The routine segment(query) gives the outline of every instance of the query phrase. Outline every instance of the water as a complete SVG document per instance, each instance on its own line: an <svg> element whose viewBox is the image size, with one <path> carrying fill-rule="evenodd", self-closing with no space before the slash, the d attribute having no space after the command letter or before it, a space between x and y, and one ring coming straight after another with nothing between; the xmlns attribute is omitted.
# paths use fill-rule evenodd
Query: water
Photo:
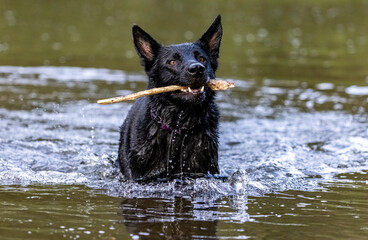
<svg viewBox="0 0 368 240"><path fill-rule="evenodd" d="M175 2L169 1L140 3L135 1L88 1L52 2L0 1L0 89L0 239L264 239L366 239L368 231L368 171L368 102L367 75L368 36L363 22L367 22L367 3L363 1L345 2L302 3L270 1L231 1ZM104 106L96 104L97 100L143 90L147 83L131 44L130 27L133 22L138 23L159 40L166 43L194 40L220 11L223 15L224 35L218 76L234 82L237 87L230 90L219 92L217 101L221 111L219 162L221 173L229 179L198 179L190 181L147 184L142 185L125 181L114 164L118 150L119 129L132 103L128 102ZM201 10L206 5L206 14Z"/></svg>
<svg viewBox="0 0 368 240"><path fill-rule="evenodd" d="M245 239L253 235L247 226L257 232L259 228L266 228L271 232L286 228L298 228L302 232L317 224L303 219L309 215L315 217L327 210L339 215L342 207L345 214L355 220L361 229L357 233L347 226L347 237L354 232L359 237L368 229L360 219L367 217L366 196L368 144L367 116L361 109L367 107L366 95L350 93L355 87L347 87L331 92L331 84L320 84L315 88L307 88L296 84L291 88L283 82L268 80L259 83L252 80L232 80L239 86L232 91L220 92L218 100L222 113L220 151L220 166L222 175L228 176L229 180L211 179L198 179L181 184L175 182L141 185L124 181L113 163L117 153L119 135L118 129L132 103L126 103L104 106L95 103L96 99L128 93L119 89L130 89L134 91L144 88L146 76L105 69L62 67L19 67L1 66L0 71L0 89L4 104L0 110L1 122L0 180L4 213L1 218L4 225L0 231L9 232L9 239L23 238L36 239L52 236L78 238L127 236L134 238L168 237L180 234L184 237L190 234L193 238L210 237ZM345 200L335 196L346 192L354 197ZM319 111L324 105L339 110ZM16 224L21 231L13 231L10 224ZM334 223L339 224L345 220L344 215ZM57 218L41 218L39 214ZM23 210L28 214L18 217ZM153 227L149 222L157 222ZM254 233L257 238L260 233Z"/></svg>
<svg viewBox="0 0 368 240"><path fill-rule="evenodd" d="M0 230L3 239L89 239L94 238L103 239L250 239L366 239L368 228L366 219L368 214L366 193L368 176L367 171L359 174L343 174L338 176L338 183L326 184L322 190L310 191L289 191L279 194L272 194L262 197L244 196L222 197L213 202L206 199L194 199L190 197L180 198L113 198L82 186L55 186L1 187L0 192L2 219Z"/></svg>

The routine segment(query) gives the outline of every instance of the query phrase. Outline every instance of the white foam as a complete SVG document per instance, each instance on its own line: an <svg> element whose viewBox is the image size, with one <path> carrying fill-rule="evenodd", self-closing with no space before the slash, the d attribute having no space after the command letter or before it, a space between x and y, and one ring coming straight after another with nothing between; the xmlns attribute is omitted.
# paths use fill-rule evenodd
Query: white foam
<svg viewBox="0 0 368 240"><path fill-rule="evenodd" d="M358 86L352 85L354 86L351 86L345 89L345 91L347 94L354 95L368 95L368 86Z"/></svg>

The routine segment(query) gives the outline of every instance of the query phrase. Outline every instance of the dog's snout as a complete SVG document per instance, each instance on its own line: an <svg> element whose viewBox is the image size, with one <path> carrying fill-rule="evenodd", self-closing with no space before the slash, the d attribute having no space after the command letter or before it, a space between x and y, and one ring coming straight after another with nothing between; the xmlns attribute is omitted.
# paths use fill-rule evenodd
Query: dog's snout
<svg viewBox="0 0 368 240"><path fill-rule="evenodd" d="M198 75L202 75L204 73L205 69L205 68L202 64L198 63L193 63L189 66L188 70L189 74L194 75L192 76Z"/></svg>

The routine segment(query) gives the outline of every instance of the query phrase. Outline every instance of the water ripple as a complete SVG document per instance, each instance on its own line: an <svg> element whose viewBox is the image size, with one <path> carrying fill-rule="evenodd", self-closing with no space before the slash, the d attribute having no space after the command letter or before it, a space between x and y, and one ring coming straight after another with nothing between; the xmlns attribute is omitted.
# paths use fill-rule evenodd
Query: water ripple
<svg viewBox="0 0 368 240"><path fill-rule="evenodd" d="M331 90L342 88L329 83L321 83L311 88L294 81L279 81L268 79L260 83L252 80L234 80L239 87L231 91L218 93L218 102L223 116L220 128L220 165L221 173L226 179L209 178L161 183L139 184L125 181L114 164L117 153L120 126L132 103L124 103L108 106L101 106L94 103L96 99L114 96L124 89L134 91L143 89L145 76L139 75L131 75L121 71L101 69L58 67L13 67L1 66L0 71L0 98L4 101L0 108L0 185L57 184L81 184L101 190L110 195L126 197L162 197L189 196L197 198L216 199L220 196L256 196L272 192L294 189L301 190L319 188L319 183L328 181L337 174L367 169L368 143L367 116L365 112L368 102L361 101L365 87L348 87L335 92ZM241 219L248 216L237 216Z"/></svg>

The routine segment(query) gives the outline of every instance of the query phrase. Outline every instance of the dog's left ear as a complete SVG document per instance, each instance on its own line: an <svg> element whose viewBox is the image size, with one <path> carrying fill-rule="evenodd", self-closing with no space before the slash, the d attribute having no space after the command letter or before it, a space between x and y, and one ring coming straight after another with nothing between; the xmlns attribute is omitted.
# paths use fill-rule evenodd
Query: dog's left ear
<svg viewBox="0 0 368 240"><path fill-rule="evenodd" d="M219 56L219 50L221 42L222 36L222 32L221 15L218 15L214 21L208 29L197 42L199 44L208 52L211 59L211 62L213 66L214 70L216 70L217 66L217 60Z"/></svg>
<svg viewBox="0 0 368 240"><path fill-rule="evenodd" d="M136 50L140 58L141 64L141 65L145 67L146 70L150 68L151 67L156 56L161 46L158 42L151 37L151 36L138 26L134 25L132 28L133 39L135 47Z"/></svg>

